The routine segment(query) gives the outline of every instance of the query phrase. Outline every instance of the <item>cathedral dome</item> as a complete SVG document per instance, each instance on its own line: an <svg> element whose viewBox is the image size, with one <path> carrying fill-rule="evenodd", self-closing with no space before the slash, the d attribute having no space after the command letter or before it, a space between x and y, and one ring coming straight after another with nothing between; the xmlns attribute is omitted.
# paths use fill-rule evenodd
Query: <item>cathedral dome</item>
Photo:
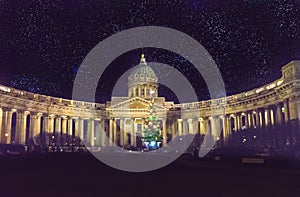
<svg viewBox="0 0 300 197"><path fill-rule="evenodd" d="M157 82L158 82L158 78L153 70L150 66L148 66L145 59L144 54L142 54L141 58L140 63L131 73L128 78L128 96L131 97L135 97L150 98L150 96L149 92L151 91L155 91L154 97L155 96L157 96L157 91L158 87Z"/></svg>
<svg viewBox="0 0 300 197"><path fill-rule="evenodd" d="M157 83L158 79L155 73L151 67L147 65L144 55L143 53L140 62L140 64L133 70L128 78L128 85L129 87L133 85L143 84L150 83Z"/></svg>

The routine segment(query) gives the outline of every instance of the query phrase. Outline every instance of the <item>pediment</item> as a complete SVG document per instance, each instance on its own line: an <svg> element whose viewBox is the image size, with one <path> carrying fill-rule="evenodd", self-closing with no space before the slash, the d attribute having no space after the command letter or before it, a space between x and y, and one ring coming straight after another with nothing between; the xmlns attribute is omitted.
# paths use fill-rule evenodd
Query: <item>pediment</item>
<svg viewBox="0 0 300 197"><path fill-rule="evenodd" d="M137 101L135 102L130 103L127 105L129 109L148 109L149 107L150 106L142 102Z"/></svg>
<svg viewBox="0 0 300 197"><path fill-rule="evenodd" d="M112 105L107 109L110 110L120 110L127 109L125 110L136 109L140 109L149 110L149 107L150 101L142 98L136 97L135 97L122 102L116 104L112 103ZM157 110L166 110L166 108L165 107L155 103L154 105Z"/></svg>

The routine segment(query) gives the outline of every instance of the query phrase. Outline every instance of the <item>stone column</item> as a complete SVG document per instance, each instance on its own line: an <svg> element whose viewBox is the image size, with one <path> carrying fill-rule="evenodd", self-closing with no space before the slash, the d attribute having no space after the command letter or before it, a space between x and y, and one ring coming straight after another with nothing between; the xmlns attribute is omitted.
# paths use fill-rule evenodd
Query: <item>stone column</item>
<svg viewBox="0 0 300 197"><path fill-rule="evenodd" d="M227 138L227 132L226 123L226 119L223 115L221 119L222 119L222 125L223 129L222 127L223 133L223 137L224 139Z"/></svg>
<svg viewBox="0 0 300 197"><path fill-rule="evenodd" d="M107 146L106 141L107 143L107 137L105 129L105 119L101 119L100 124L101 138L101 144L99 145L103 146Z"/></svg>
<svg viewBox="0 0 300 197"><path fill-rule="evenodd" d="M236 132L238 129L238 116L236 113L234 116L234 131Z"/></svg>
<svg viewBox="0 0 300 197"><path fill-rule="evenodd" d="M28 113L27 113L23 111L18 111L17 114L16 130L15 139L16 143L19 144L25 145L26 141L26 121Z"/></svg>
<svg viewBox="0 0 300 197"><path fill-rule="evenodd" d="M245 126L245 128L248 128L248 120L247 116L248 116L246 112L244 112L244 113L241 117L241 125L242 127ZM243 126L243 118L244 116L245 123Z"/></svg>
<svg viewBox="0 0 300 197"><path fill-rule="evenodd" d="M86 119L87 123L87 126L85 136L85 141L84 141L88 147L89 145L90 147L91 135L91 120L90 119Z"/></svg>
<svg viewBox="0 0 300 197"><path fill-rule="evenodd" d="M65 145L66 144L66 140L67 128L67 119L68 118L64 117L62 119L62 144Z"/></svg>
<svg viewBox="0 0 300 197"><path fill-rule="evenodd" d="M211 119L210 121L211 117L208 117L204 119L204 122L205 134L209 135L213 134L210 132L212 131L211 128L212 123L211 125ZM210 126L209 124L210 122Z"/></svg>
<svg viewBox="0 0 300 197"><path fill-rule="evenodd" d="M109 121L109 146L112 146L113 144L113 118L110 118Z"/></svg>
<svg viewBox="0 0 300 197"><path fill-rule="evenodd" d="M125 139L124 132L125 134L124 129L124 118L120 118L120 145L123 146L125 145Z"/></svg>
<svg viewBox="0 0 300 197"><path fill-rule="evenodd" d="M186 122L187 126L187 130L186 134L192 134L193 132L193 124L191 119L187 119Z"/></svg>
<svg viewBox="0 0 300 197"><path fill-rule="evenodd" d="M251 123L254 129L256 126L257 126L255 120L254 116L255 118L256 116L256 112L255 114L254 111L252 111L251 116ZM258 118L256 118L256 119L257 119Z"/></svg>
<svg viewBox="0 0 300 197"><path fill-rule="evenodd" d="M101 119L97 119L97 121L96 119L94 123L95 125L95 135L96 139L95 142L95 146L101 146L101 142L102 138L101 133L102 135L101 126Z"/></svg>
<svg viewBox="0 0 300 197"><path fill-rule="evenodd" d="M179 136L183 135L182 126L182 119L178 119L177 121L178 127L178 134Z"/></svg>
<svg viewBox="0 0 300 197"><path fill-rule="evenodd" d="M67 134L67 118L62 118L62 132L63 134Z"/></svg>
<svg viewBox="0 0 300 197"><path fill-rule="evenodd" d="M49 117L46 115L44 115L43 118L43 132L42 130L43 133L46 132L48 133L49 131Z"/></svg>
<svg viewBox="0 0 300 197"><path fill-rule="evenodd" d="M273 127L275 121L274 120L274 110L272 109L270 109L270 122Z"/></svg>
<svg viewBox="0 0 300 197"><path fill-rule="evenodd" d="M71 137L73 133L73 121L72 117L69 117L68 122L68 133Z"/></svg>
<svg viewBox="0 0 300 197"><path fill-rule="evenodd" d="M132 118L131 121L131 145L134 146L136 145L136 141L135 130L134 122L134 118Z"/></svg>
<svg viewBox="0 0 300 197"><path fill-rule="evenodd" d="M136 94L136 87L133 87L133 91L134 97L138 96Z"/></svg>
<svg viewBox="0 0 300 197"><path fill-rule="evenodd" d="M32 137L36 137L35 136L40 134L40 116L36 113L35 113L31 115L31 120L29 121L31 121L30 125L31 129Z"/></svg>
<svg viewBox="0 0 300 197"><path fill-rule="evenodd" d="M203 135L206 133L205 127L205 123L203 119L204 118L200 118L199 120L200 124L200 128L199 131L200 129L200 134Z"/></svg>
<svg viewBox="0 0 300 197"><path fill-rule="evenodd" d="M1 107L0 120L0 142L2 142L3 138L2 136L4 136L5 130L5 126L4 126L6 122L6 118L4 118L4 115L3 110Z"/></svg>
<svg viewBox="0 0 300 197"><path fill-rule="evenodd" d="M188 133L188 124L187 119L184 119L182 123L183 123L183 135L189 134Z"/></svg>
<svg viewBox="0 0 300 197"><path fill-rule="evenodd" d="M3 140L5 136L4 137L5 133L6 129L5 130L6 121L6 117L4 115L3 108L1 108L0 119L0 142L2 143Z"/></svg>
<svg viewBox="0 0 300 197"><path fill-rule="evenodd" d="M285 100L284 101L284 111L285 123L286 123L290 120L289 111L289 100L287 99Z"/></svg>
<svg viewBox="0 0 300 197"><path fill-rule="evenodd" d="M199 130L199 123L198 118L194 118L192 123L193 125L193 134L199 134L200 133Z"/></svg>
<svg viewBox="0 0 300 197"><path fill-rule="evenodd" d="M141 97L141 87L139 85L138 92L138 96Z"/></svg>
<svg viewBox="0 0 300 197"><path fill-rule="evenodd" d="M213 117L208 118L210 119L211 129L211 133L210 134L215 138L216 137L215 133L216 129L215 118Z"/></svg>
<svg viewBox="0 0 300 197"><path fill-rule="evenodd" d="M226 118L226 135L227 137L231 135L231 127L230 116L225 116Z"/></svg>
<svg viewBox="0 0 300 197"><path fill-rule="evenodd" d="M260 111L255 111L255 120L253 120L254 122L255 127L258 128L260 127L260 120L259 115L260 117L259 112ZM253 117L254 119L254 116Z"/></svg>
<svg viewBox="0 0 300 197"><path fill-rule="evenodd" d="M123 125L123 129L124 141L124 145L125 145L129 144L128 137L128 135L126 134L128 134L125 130L124 128L125 124L124 126L125 122L125 120L124 118Z"/></svg>
<svg viewBox="0 0 300 197"><path fill-rule="evenodd" d="M94 132L94 119L89 119L88 122L88 126L87 137L86 141L88 145L93 146L94 146L94 141L95 141L94 137L95 139Z"/></svg>
<svg viewBox="0 0 300 197"><path fill-rule="evenodd" d="M81 140L82 141L86 140L84 138L84 118L79 118L78 121L78 130L79 136Z"/></svg>
<svg viewBox="0 0 300 197"><path fill-rule="evenodd" d="M236 131L240 130L240 117L237 113L235 117L236 121L236 127L235 125Z"/></svg>
<svg viewBox="0 0 300 197"><path fill-rule="evenodd" d="M37 131L36 135L39 135L41 132L41 120L42 114L39 113L36 117L36 122L37 120L36 127L36 133Z"/></svg>
<svg viewBox="0 0 300 197"><path fill-rule="evenodd" d="M282 124L282 112L281 107L278 103L276 106L276 116L277 120L276 118L276 124Z"/></svg>
<svg viewBox="0 0 300 197"><path fill-rule="evenodd" d="M49 116L49 121L48 119L49 123L49 133L53 133L54 131L54 117L53 116Z"/></svg>
<svg viewBox="0 0 300 197"><path fill-rule="evenodd" d="M2 108L2 120L1 137L1 143L5 143L6 144L10 143L11 130L11 126L12 114L11 109L7 108Z"/></svg>
<svg viewBox="0 0 300 197"><path fill-rule="evenodd" d="M75 123L74 134L75 137L79 137L79 118L75 118L77 119L74 119Z"/></svg>
<svg viewBox="0 0 300 197"><path fill-rule="evenodd" d="M265 126L268 126L270 122L269 119L270 121L269 115L270 117L269 109L267 108L265 108L264 114L265 122Z"/></svg>
<svg viewBox="0 0 300 197"><path fill-rule="evenodd" d="M163 122L162 125L163 123L162 127L163 125L162 129L163 127L162 132L163 141L163 145L164 147L167 143L167 133L166 124L166 120L167 119L163 118Z"/></svg>
<svg viewBox="0 0 300 197"><path fill-rule="evenodd" d="M27 117L29 113L30 112L23 112L21 116L20 127L20 139L19 143L25 145L26 143L26 129L27 121Z"/></svg>
<svg viewBox="0 0 300 197"><path fill-rule="evenodd" d="M241 130L243 125L242 124L242 114L239 114L238 117L238 130Z"/></svg>
<svg viewBox="0 0 300 197"><path fill-rule="evenodd" d="M113 140L114 144L117 144L117 122L116 118L114 118L113 123Z"/></svg>
<svg viewBox="0 0 300 197"><path fill-rule="evenodd" d="M7 120L7 128L6 132L7 136L6 139L7 139L6 143L9 144L11 143L11 139L12 127L12 118L13 112L11 111L6 112L8 113Z"/></svg>
<svg viewBox="0 0 300 197"><path fill-rule="evenodd" d="M220 117L214 117L214 122L215 126L213 136L214 134L214 139L218 139L220 136L221 131L220 128L221 130L220 125Z"/></svg>
<svg viewBox="0 0 300 197"><path fill-rule="evenodd" d="M40 139L43 139L43 144L48 145L49 145L49 143L50 139L48 134L49 132L49 118L48 114L44 114L46 115L43 115L43 122L42 133L44 134L43 138Z"/></svg>
<svg viewBox="0 0 300 197"><path fill-rule="evenodd" d="M260 110L258 113L259 127L262 128L263 126L263 120L262 113Z"/></svg>
<svg viewBox="0 0 300 197"><path fill-rule="evenodd" d="M37 114L35 112L31 112L30 117L30 122L29 135L29 139L33 138L36 132L35 133L36 127L36 118Z"/></svg>
<svg viewBox="0 0 300 197"><path fill-rule="evenodd" d="M57 138L55 141L55 142L57 145L61 145L62 141L61 143L61 124L62 120L60 116L57 116L55 119L55 134Z"/></svg>
<svg viewBox="0 0 300 197"><path fill-rule="evenodd" d="M248 126L246 127L250 128L253 127L252 122L251 116L251 112L248 112L247 114L247 118Z"/></svg>
<svg viewBox="0 0 300 197"><path fill-rule="evenodd" d="M56 117L55 120L55 132L57 133L61 133L61 117Z"/></svg>
<svg viewBox="0 0 300 197"><path fill-rule="evenodd" d="M175 124L175 120L173 119L171 119L171 127L170 125L172 139L174 139L176 135Z"/></svg>
<svg viewBox="0 0 300 197"><path fill-rule="evenodd" d="M195 128L194 123L193 121L195 120L191 119L189 119L187 120L188 128L188 134L194 134L195 133L195 129L194 126Z"/></svg>

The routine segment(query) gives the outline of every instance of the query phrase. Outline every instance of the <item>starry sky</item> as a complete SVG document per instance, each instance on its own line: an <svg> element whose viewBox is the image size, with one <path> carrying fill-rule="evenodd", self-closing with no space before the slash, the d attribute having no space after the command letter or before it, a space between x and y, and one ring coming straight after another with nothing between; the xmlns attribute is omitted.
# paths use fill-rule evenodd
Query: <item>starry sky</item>
<svg viewBox="0 0 300 197"><path fill-rule="evenodd" d="M138 0L23 0L16 1L6 0L0 0L0 83L6 85L20 89L38 93L66 98L71 98L73 82L79 67L90 50L103 40L113 34L129 28L151 25L162 26L176 29L189 35L201 43L212 56L221 72L228 95L237 93L255 88L275 80L281 76L281 67L292 60L300 59L300 0L199 0L166 0L162 1ZM173 66L186 76L197 93L199 100L208 99L209 95L204 80L188 61L179 55L162 49L144 48L127 52L114 60L99 81L97 96L97 102L103 102L109 100L114 85L119 77L130 68L138 64L142 52L146 54L147 61L160 62ZM170 100L176 100L176 96L168 88L161 85L159 94Z"/></svg>

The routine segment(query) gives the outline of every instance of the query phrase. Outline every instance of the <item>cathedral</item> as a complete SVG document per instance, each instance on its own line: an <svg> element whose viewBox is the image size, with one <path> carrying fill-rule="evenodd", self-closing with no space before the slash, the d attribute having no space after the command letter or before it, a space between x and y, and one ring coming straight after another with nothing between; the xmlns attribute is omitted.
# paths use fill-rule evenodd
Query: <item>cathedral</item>
<svg viewBox="0 0 300 197"><path fill-rule="evenodd" d="M116 145L121 146L133 146L138 147L142 146L141 138L145 124L145 118L149 115L150 91L153 92L155 109L160 124L163 147L175 137L190 134L198 134L202 136L209 136L215 141L226 141L236 132L249 129L255 130L288 124L298 126L300 118L300 61L293 61L282 67L282 77L270 83L252 90L225 97L197 102L176 104L171 101L166 101L164 97L158 97L158 78L152 68L147 64L145 56L142 55L139 64L133 70L128 78L128 97L113 97L105 103L95 103L71 100L28 92L0 85L0 137L1 143L27 145L29 140L44 133L50 134L45 142L48 146L56 138L63 135L80 138L88 146L95 146L99 147ZM73 143L68 139L58 143L63 146Z"/></svg>

